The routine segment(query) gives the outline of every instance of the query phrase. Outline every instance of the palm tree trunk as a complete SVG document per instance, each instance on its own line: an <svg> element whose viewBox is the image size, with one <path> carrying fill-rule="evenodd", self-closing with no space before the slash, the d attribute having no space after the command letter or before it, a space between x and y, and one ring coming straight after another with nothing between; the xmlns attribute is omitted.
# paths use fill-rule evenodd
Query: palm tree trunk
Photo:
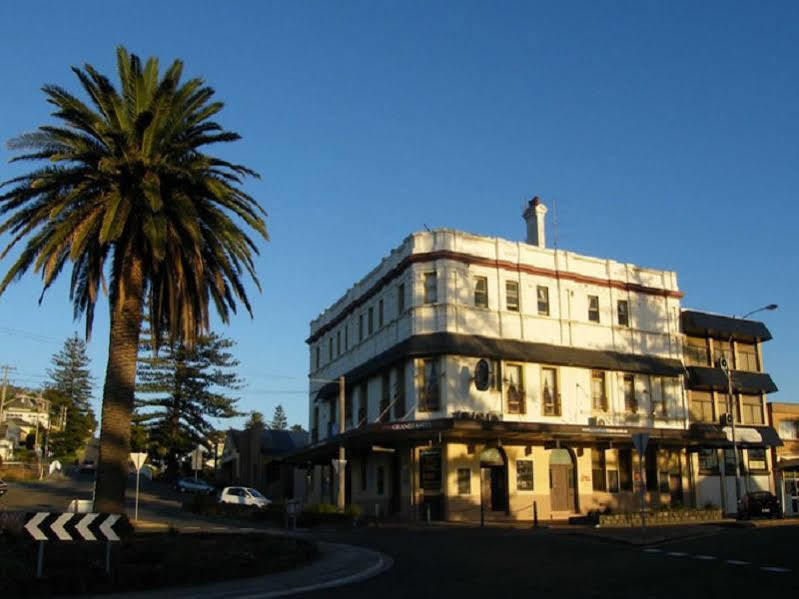
<svg viewBox="0 0 799 599"><path fill-rule="evenodd" d="M139 338L142 319L143 299L143 276L141 259L134 255L126 258L116 297L116 302L111 307L111 323L109 339L109 354L103 396L101 433L94 506L95 512L125 514L125 495L130 447L131 420L133 409Z"/></svg>

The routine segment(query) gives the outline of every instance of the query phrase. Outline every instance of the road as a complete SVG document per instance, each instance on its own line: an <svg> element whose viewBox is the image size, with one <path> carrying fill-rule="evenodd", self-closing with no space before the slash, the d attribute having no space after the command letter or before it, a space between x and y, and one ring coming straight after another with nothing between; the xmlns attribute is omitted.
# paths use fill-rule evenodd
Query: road
<svg viewBox="0 0 799 599"><path fill-rule="evenodd" d="M394 568L369 581L306 596L314 599L343 597L351 598L464 597L623 597L646 598L771 597L792 596L799 592L799 525L748 529L703 527L697 536L649 546L638 546L573 534L573 529L546 528L535 530L446 526L418 527L383 527L313 533L320 540L362 546L380 551L394 558ZM9 493L0 500L0 510L63 510L73 497L91 497L91 477L11 485ZM143 485L140 501L140 519L170 523L187 530L220 528L223 523L181 511L181 496L167 487L148 482ZM129 490L128 504L132 514L133 490Z"/></svg>

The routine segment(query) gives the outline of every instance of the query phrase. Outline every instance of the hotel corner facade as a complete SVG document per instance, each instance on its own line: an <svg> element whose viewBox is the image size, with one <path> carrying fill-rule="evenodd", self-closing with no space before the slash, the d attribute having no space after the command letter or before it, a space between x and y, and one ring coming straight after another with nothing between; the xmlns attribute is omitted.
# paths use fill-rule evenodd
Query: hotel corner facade
<svg viewBox="0 0 799 599"><path fill-rule="evenodd" d="M310 324L309 351L311 445L294 456L295 461L312 466L308 502L335 502L337 478L331 465L342 445L346 449L345 492L347 503L360 504L366 511L412 519L428 517L458 520L531 519L535 507L539 518L564 518L598 509L627 510L639 505L635 489L644 486L648 505L721 506L727 513L735 510L735 479L729 428L719 424L724 412L736 414L743 488L771 489L771 446L780 442L766 422L765 394L777 389L763 369L760 343L772 337L761 323L683 310L676 274L545 247L545 206L535 197L525 211L527 242L518 242L441 229L413 234ZM630 438L639 431L650 434L641 481L638 457ZM715 365L723 354L732 366L733 408L727 408L727 379ZM343 433L340 426L338 377L345 377Z"/></svg>

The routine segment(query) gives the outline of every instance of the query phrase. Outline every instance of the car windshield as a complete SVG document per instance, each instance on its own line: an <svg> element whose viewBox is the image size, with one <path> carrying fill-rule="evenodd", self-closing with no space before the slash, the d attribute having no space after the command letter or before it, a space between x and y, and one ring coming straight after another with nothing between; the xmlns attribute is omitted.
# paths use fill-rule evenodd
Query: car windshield
<svg viewBox="0 0 799 599"><path fill-rule="evenodd" d="M258 498L265 499L265 498L260 492L255 489L250 488L248 491L250 495L256 498Z"/></svg>

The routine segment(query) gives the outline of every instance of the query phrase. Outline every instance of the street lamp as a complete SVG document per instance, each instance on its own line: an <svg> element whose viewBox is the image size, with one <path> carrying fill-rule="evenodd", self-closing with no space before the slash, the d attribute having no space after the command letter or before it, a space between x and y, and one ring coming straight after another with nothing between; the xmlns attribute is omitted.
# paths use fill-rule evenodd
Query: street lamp
<svg viewBox="0 0 799 599"><path fill-rule="evenodd" d="M738 449L736 437L736 415L738 411L733 408L733 404L731 380L731 366L723 356L719 359L719 364L727 378L727 409L730 416L732 439L735 467L735 484L736 510L740 500L740 466ZM778 304L769 304L744 314L740 319L744 319L753 314L763 311L772 311L778 308ZM733 340L734 334L730 334L728 341L730 354L732 360L735 354Z"/></svg>

